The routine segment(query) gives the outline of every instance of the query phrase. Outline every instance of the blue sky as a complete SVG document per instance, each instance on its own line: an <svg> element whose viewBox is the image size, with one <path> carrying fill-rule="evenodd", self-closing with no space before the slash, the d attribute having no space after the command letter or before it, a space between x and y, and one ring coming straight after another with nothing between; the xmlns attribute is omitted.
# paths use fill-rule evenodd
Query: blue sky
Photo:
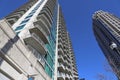
<svg viewBox="0 0 120 80"><path fill-rule="evenodd" d="M80 77L86 78L86 80L97 80L96 78L97 74L104 74L112 80L117 80L115 76L110 72L107 72L104 67L105 63L106 65L106 60L102 52L97 43L93 34L92 27L92 15L95 11L100 10L108 11L109 12L114 14L118 16L120 16L120 0L59 0L60 5L61 5L66 22L67 28L70 34L73 45L74 50L76 57L77 65ZM28 0L0 0L0 18L2 18L21 5L27 1Z"/></svg>
<svg viewBox="0 0 120 80"><path fill-rule="evenodd" d="M79 76L82 77L86 78L86 80L97 80L96 78L97 74L102 74L106 75L106 76L112 80L117 80L115 76L110 72L107 72L104 67L105 64L107 63L105 58L102 52L97 43L93 34L92 25L92 15L95 11L100 10L108 11L109 12L114 14L118 16L120 16L120 0L59 0L60 4L62 7L63 12L66 22L67 27L69 32L70 33L73 45L74 51L76 55L77 64L78 66Z"/></svg>

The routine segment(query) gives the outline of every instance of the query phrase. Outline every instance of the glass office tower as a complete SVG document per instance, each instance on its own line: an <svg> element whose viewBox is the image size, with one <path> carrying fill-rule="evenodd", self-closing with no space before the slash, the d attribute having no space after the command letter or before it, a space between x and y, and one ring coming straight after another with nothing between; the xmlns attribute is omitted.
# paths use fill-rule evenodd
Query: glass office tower
<svg viewBox="0 0 120 80"><path fill-rule="evenodd" d="M0 43L1 54L0 59L0 64L1 68L0 71L0 75L3 80L54 80L78 80L78 74L76 66L74 53L72 47L70 38L68 33L66 29L66 25L65 24L63 15L60 7L57 0L29 0L29 1L19 8L10 14L0 21L0 27L1 33L0 33L3 37L0 40L3 43Z"/></svg>
<svg viewBox="0 0 120 80"><path fill-rule="evenodd" d="M114 15L110 13L106 12L100 10L100 11L95 12L95 14L93 16L93 28L94 34L99 45L104 53L104 54L107 59L113 70L116 74L119 79L120 79L120 19Z"/></svg>

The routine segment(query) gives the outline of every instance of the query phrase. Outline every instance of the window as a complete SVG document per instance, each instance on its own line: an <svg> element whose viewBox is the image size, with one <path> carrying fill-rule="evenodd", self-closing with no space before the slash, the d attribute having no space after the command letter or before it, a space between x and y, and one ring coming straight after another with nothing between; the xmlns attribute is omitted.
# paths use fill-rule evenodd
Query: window
<svg viewBox="0 0 120 80"><path fill-rule="evenodd" d="M32 15L28 15L25 19L29 18L33 16L33 13Z"/></svg>
<svg viewBox="0 0 120 80"><path fill-rule="evenodd" d="M35 13L30 12L32 13L29 13L29 15L33 15Z"/></svg>
<svg viewBox="0 0 120 80"><path fill-rule="evenodd" d="M37 10L32 10L31 14L32 13L35 13L36 11Z"/></svg>
<svg viewBox="0 0 120 80"><path fill-rule="evenodd" d="M32 11L33 13L37 11L35 10L34 8Z"/></svg>
<svg viewBox="0 0 120 80"><path fill-rule="evenodd" d="M34 80L34 77L29 77L28 80Z"/></svg>
<svg viewBox="0 0 120 80"><path fill-rule="evenodd" d="M9 24L12 25L16 22L12 20L11 20L7 22L11 23Z"/></svg>
<svg viewBox="0 0 120 80"><path fill-rule="evenodd" d="M15 30L15 31L20 30L24 28L25 24L24 25L18 26Z"/></svg>
<svg viewBox="0 0 120 80"><path fill-rule="evenodd" d="M29 21L29 19L27 19L23 21L22 20L21 24L25 23Z"/></svg>
<svg viewBox="0 0 120 80"><path fill-rule="evenodd" d="M38 8L39 7L35 7L34 10L37 10Z"/></svg>

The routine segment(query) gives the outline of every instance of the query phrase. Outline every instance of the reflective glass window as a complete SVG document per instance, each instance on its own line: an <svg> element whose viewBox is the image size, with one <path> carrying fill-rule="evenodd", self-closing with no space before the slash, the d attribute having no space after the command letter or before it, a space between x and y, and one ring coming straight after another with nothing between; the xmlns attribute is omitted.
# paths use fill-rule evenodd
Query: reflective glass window
<svg viewBox="0 0 120 80"><path fill-rule="evenodd" d="M24 28L25 24L24 25L18 26L15 30L15 31L20 30Z"/></svg>
<svg viewBox="0 0 120 80"><path fill-rule="evenodd" d="M30 77L30 78L27 79L29 80L34 80L34 77Z"/></svg>
<svg viewBox="0 0 120 80"><path fill-rule="evenodd" d="M27 19L23 21L22 20L21 24L25 23L29 21L29 19Z"/></svg>

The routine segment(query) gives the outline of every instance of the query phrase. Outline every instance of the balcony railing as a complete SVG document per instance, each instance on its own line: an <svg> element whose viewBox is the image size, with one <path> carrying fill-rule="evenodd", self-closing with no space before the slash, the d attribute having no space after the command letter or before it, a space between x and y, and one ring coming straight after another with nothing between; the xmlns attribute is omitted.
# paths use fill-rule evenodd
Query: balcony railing
<svg viewBox="0 0 120 80"><path fill-rule="evenodd" d="M37 27L47 38L47 33L45 32L41 26L35 23L34 22L36 28Z"/></svg>
<svg viewBox="0 0 120 80"><path fill-rule="evenodd" d="M48 35L43 28L44 27L41 27L38 23L34 22L34 26L30 29L30 32L38 34L39 38L40 36L41 38L46 45L49 41L48 40Z"/></svg>
<svg viewBox="0 0 120 80"><path fill-rule="evenodd" d="M65 80L65 74L63 73L58 72L58 80Z"/></svg>
<svg viewBox="0 0 120 80"><path fill-rule="evenodd" d="M39 20L34 23L35 24L40 26L38 27L41 27L45 32L46 30L47 36L50 32L50 28L49 30L48 25L45 24L47 23L41 20ZM49 26L50 26L50 25L49 24Z"/></svg>
<svg viewBox="0 0 120 80"><path fill-rule="evenodd" d="M58 61L63 63L64 61L64 60L63 56L59 55L58 56Z"/></svg>
<svg viewBox="0 0 120 80"><path fill-rule="evenodd" d="M38 37L35 33L32 33L32 35L35 39L39 41L40 44L41 42L41 45L45 46L45 43L40 39L42 38Z"/></svg>
<svg viewBox="0 0 120 80"><path fill-rule="evenodd" d="M67 74L66 73L65 78L67 80L69 80L70 76Z"/></svg>
<svg viewBox="0 0 120 80"><path fill-rule="evenodd" d="M45 44L41 39L40 37L39 37L34 33L30 34L29 36L27 35L24 40L25 42L25 43L30 45L40 53L44 55L45 55L47 50L46 51Z"/></svg>
<svg viewBox="0 0 120 80"><path fill-rule="evenodd" d="M64 55L64 53L62 49L60 47L58 50L58 55Z"/></svg>

